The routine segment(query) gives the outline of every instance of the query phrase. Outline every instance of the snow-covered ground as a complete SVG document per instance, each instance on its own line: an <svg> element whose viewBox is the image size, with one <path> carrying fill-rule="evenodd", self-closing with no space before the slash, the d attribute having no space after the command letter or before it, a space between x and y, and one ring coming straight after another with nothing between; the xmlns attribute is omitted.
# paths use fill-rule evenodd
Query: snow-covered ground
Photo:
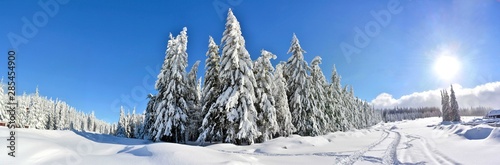
<svg viewBox="0 0 500 165"><path fill-rule="evenodd" d="M456 124L439 125L441 118L426 118L412 121L405 121L380 124L368 129L345 132L338 132L316 137L304 137L296 136L274 139L265 143L248 146L236 146L232 144L216 144L203 147L199 146L167 143L152 143L142 140L118 138L113 136L67 131L54 131L27 129L17 129L17 138L16 159L7 155L7 140L0 140L0 164L47 164L51 165L80 164L103 164L107 165L118 164L181 164L316 164L478 164L500 164L500 129L489 125L481 124L473 126ZM8 131L7 127L0 127L0 139L7 139ZM467 116L466 121L473 119Z"/></svg>

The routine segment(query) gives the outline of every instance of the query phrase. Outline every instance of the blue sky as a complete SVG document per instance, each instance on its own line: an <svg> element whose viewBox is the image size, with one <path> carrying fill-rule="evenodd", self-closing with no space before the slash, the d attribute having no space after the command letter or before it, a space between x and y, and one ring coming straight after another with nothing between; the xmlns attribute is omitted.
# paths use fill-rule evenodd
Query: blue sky
<svg viewBox="0 0 500 165"><path fill-rule="evenodd" d="M6 0L0 2L1 19L0 34L0 47L6 54L9 49L16 48L17 54L18 92L33 93L37 85L42 95L63 100L80 110L87 112L94 110L98 118L113 122L118 120L119 105L130 107L136 106L140 113L144 110L147 100L145 94L155 93L154 82L164 58L164 54L169 33L178 34L185 25L188 29L188 40L189 68L197 60L201 60L203 67L209 34L213 36L216 42L220 43L228 7L232 8L241 25L247 48L254 60L260 55L260 50L265 49L279 56L273 64L289 59L288 51L292 34L296 33L306 54L305 58L309 63L316 55L323 58L322 69L329 80L334 63L342 77L342 84L354 86L355 94L362 99L370 101L382 93L391 93L395 98L411 93L446 87L452 83L460 83L464 88L500 80L500 73L497 66L500 62L500 19L500 2L494 0L472 1L467 0L449 1L432 1L428 0L400 1L383 0L377 1L283 1L218 0L210 1L153 1L147 4L140 1L103 1L91 0L83 1L71 0L65 4L58 4L58 9L51 17L38 2L57 2L53 0L29 1ZM453 79L440 79L433 69L435 61L444 51L461 62L460 70ZM374 35L364 46L347 58L340 45L344 43L355 46L356 26L366 33L367 25ZM395 5L399 12L391 13L391 18L384 27L371 13L389 12ZM22 33L26 23L23 18L30 24L34 23L37 33ZM24 37L28 43L11 44L12 34ZM6 77L6 65L0 70L1 76ZM6 58L0 58L0 63L6 64ZM199 76L203 74L204 68L200 67Z"/></svg>

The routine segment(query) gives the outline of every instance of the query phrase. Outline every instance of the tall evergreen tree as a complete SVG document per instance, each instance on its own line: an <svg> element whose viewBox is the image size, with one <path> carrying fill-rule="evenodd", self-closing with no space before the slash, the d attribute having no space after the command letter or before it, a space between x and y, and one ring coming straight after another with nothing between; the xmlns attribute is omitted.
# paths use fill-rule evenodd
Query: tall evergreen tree
<svg viewBox="0 0 500 165"><path fill-rule="evenodd" d="M125 115L123 107L120 107L120 115L116 131L116 136L121 137L128 137L128 135L126 133L126 127L128 124L127 125L126 115Z"/></svg>
<svg viewBox="0 0 500 165"><path fill-rule="evenodd" d="M205 78L203 87L202 92L202 111L201 113L202 119L199 124L201 125L200 129L200 133L206 132L204 134L200 134L198 140L207 140L212 141L211 137L207 137L206 133L219 130L218 131L222 130L222 125L211 125L215 127L213 128L206 127L208 123L218 122L220 118L225 115L220 112L217 114L212 113L211 115L207 116L207 114L211 107L216 101L221 92L221 86L219 77L220 69L220 61L219 48L210 35L209 38L208 50L206 53L207 58L205 62L205 74L204 78ZM204 126L203 123L207 123Z"/></svg>
<svg viewBox="0 0 500 165"><path fill-rule="evenodd" d="M188 88L188 96L187 94L188 99L187 101L189 109L188 110L188 130L187 128L188 140L192 141L197 139L199 135L199 129L201 125L201 119L202 121L201 112L201 103L200 99L201 95L201 91L199 89L197 75L198 68L200 61L196 61L195 63L188 74L187 80L189 81L187 82Z"/></svg>
<svg viewBox="0 0 500 165"><path fill-rule="evenodd" d="M281 63L276 66L276 69L274 73L274 80L273 95L275 99L276 117L279 126L279 130L277 134L277 136L288 136L295 132L296 130L293 124L292 123L292 116L290 112L286 90L287 86L286 79L285 81L283 70L285 63Z"/></svg>
<svg viewBox="0 0 500 165"><path fill-rule="evenodd" d="M459 113L459 108L458 103L456 99L455 93L452 84L451 87L450 101L451 115L450 117L451 121L461 121Z"/></svg>
<svg viewBox="0 0 500 165"><path fill-rule="evenodd" d="M187 53L187 28L183 28L180 34L174 39L171 37L167 48L165 62L158 77L157 88L159 91L157 96L158 106L156 112L157 118L155 122L155 127L157 131L153 139L154 141L185 142L185 133L187 125L187 118L188 106L186 102L187 98L186 79Z"/></svg>
<svg viewBox="0 0 500 165"><path fill-rule="evenodd" d="M155 121L156 117L155 115L156 113L156 109L155 104L156 96L149 94L148 97L149 100L147 105L144 119L143 124L144 129L143 127L144 132L140 137L140 138L147 139L152 139L152 136L153 132L156 132L154 126Z"/></svg>
<svg viewBox="0 0 500 165"><path fill-rule="evenodd" d="M211 139L217 139L221 138L225 142L229 142L238 144L245 143L251 144L260 134L256 124L257 117L257 113L254 105L255 101L254 87L256 86L254 75L252 71L252 61L248 52L245 47L245 41L242 35L239 23L230 8L228 15L225 29L222 40L223 46L221 62L220 80L222 85L222 92L215 103L211 107L207 113L202 125L204 129L199 140L203 142L207 136ZM209 120L215 118L219 120Z"/></svg>
<svg viewBox="0 0 500 165"><path fill-rule="evenodd" d="M266 141L272 138L277 132L279 128L276 117L275 100L273 94L273 77L272 73L274 69L270 61L271 58L276 60L276 55L272 54L272 53L265 50L261 50L261 56L256 61L254 67L254 73L257 84L257 86L255 89L257 99L255 103L258 115L258 119L257 123L260 131L262 135L259 141Z"/></svg>
<svg viewBox="0 0 500 165"><path fill-rule="evenodd" d="M313 108L314 108L313 99L310 87L311 85L311 81L307 73L309 68L306 61L304 59L303 53L306 53L301 47L297 38L295 34L294 34L291 42L291 46L288 52L293 54L288 60L285 70L288 87L287 94L289 101L289 107L292 111L293 116L292 117L292 122L296 128L299 135L307 136L316 135L320 132L316 119Z"/></svg>
<svg viewBox="0 0 500 165"><path fill-rule="evenodd" d="M341 79L340 75L338 75L336 68L334 64L332 73L331 82L332 82L329 89L330 94L329 96L332 101L331 104L333 110L333 114L329 117L333 124L333 130L336 131L347 131L347 121L345 116L345 112L344 103L342 97L342 88L340 83Z"/></svg>
<svg viewBox="0 0 500 165"><path fill-rule="evenodd" d="M441 92L442 102L441 100L442 108L442 113L443 121L451 121L451 109L449 101L449 96L446 90L442 90Z"/></svg>
<svg viewBox="0 0 500 165"><path fill-rule="evenodd" d="M322 57L316 56L311 63L311 84L310 88L311 88L314 106L312 110L318 124L319 130L320 128L319 134L325 134L331 130L328 121L331 121L328 117L333 113L331 108L329 104L330 103L327 96L327 88L328 84L324 75L319 65L322 61Z"/></svg>

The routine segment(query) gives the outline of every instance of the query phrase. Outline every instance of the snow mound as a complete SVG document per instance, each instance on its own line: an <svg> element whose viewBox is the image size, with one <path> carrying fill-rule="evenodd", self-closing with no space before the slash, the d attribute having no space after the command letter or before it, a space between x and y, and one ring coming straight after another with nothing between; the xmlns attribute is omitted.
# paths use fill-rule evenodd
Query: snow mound
<svg viewBox="0 0 500 165"><path fill-rule="evenodd" d="M470 140L480 140L485 139L491 135L493 128L490 128L477 126L477 127L472 128L467 130L463 135L466 138Z"/></svg>
<svg viewBox="0 0 500 165"><path fill-rule="evenodd" d="M492 121L497 121L488 119L485 120L476 118L462 124L459 123L443 122L439 125L434 126L434 130L441 130L445 132L444 136L448 136L457 135L467 140L475 140L492 141L490 140L500 141L500 129L491 125Z"/></svg>

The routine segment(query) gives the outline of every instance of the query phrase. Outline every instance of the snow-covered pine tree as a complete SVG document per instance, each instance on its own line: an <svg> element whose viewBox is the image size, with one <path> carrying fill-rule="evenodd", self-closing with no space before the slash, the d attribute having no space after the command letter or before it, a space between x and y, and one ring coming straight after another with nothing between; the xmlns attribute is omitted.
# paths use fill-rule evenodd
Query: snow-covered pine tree
<svg viewBox="0 0 500 165"><path fill-rule="evenodd" d="M306 53L301 47L297 38L295 34L294 34L291 42L291 46L288 52L293 54L288 60L285 70L285 76L288 85L287 96L289 100L289 107L292 111L293 116L292 117L292 122L296 128L299 135L306 136L312 136L317 135L320 131L315 116L314 111L313 96L309 87L311 86L311 82L310 78L307 73L309 68L306 61L304 59L303 53Z"/></svg>
<svg viewBox="0 0 500 165"><path fill-rule="evenodd" d="M287 86L286 81L284 77L283 69L285 65L284 61L283 63L278 64L274 73L274 80L273 95L275 99L276 119L279 127L277 134L278 137L281 136L287 137L297 130L295 128L292 122L292 117L290 112L286 90Z"/></svg>
<svg viewBox="0 0 500 165"><path fill-rule="evenodd" d="M441 95L442 99L441 103L442 105L442 113L443 121L451 121L451 109L449 101L449 97L447 92L446 89L445 89L441 91Z"/></svg>
<svg viewBox="0 0 500 165"><path fill-rule="evenodd" d="M123 106L121 106L120 109L120 115L116 131L115 135L119 137L127 137L126 132L126 127L128 124L127 125L126 115L125 115Z"/></svg>
<svg viewBox="0 0 500 165"><path fill-rule="evenodd" d="M273 138L273 135L275 135L279 129L276 116L275 101L273 94L273 81L274 79L272 73L274 69L270 61L271 58L276 60L276 55L272 54L272 53L265 50L261 50L261 56L256 61L253 69L257 85L255 89L255 93L256 97L255 106L258 114L258 118L257 122L259 129L262 134L258 141L263 142Z"/></svg>
<svg viewBox="0 0 500 165"><path fill-rule="evenodd" d="M256 86L254 75L252 71L252 61L248 52L245 47L245 41L242 35L239 23L230 8L229 10L226 25L222 40L223 48L221 62L221 67L220 78L222 86L222 92L215 103L211 107L206 116L202 125L204 129L200 141L204 141L206 136L210 136L210 139L217 139L222 136L224 142L229 142L237 144L247 143L251 145L260 134L256 124L257 116L257 112L254 105L255 99L254 87ZM210 120L207 118L217 118L220 120Z"/></svg>
<svg viewBox="0 0 500 165"><path fill-rule="evenodd" d="M136 113L136 109L134 106L132 113L133 114L128 113L127 118L128 123L127 128L128 137L131 138L136 138L136 135L134 133L136 132L135 128L136 122L135 111Z"/></svg>
<svg viewBox="0 0 500 165"><path fill-rule="evenodd" d="M161 71L160 72L156 86L159 91L157 97L157 105L155 127L157 131L153 139L155 141L180 142L186 142L185 133L187 125L187 115L188 111L187 98L186 72L187 60L187 28L184 27L178 36L174 39L170 39L166 53L165 62Z"/></svg>
<svg viewBox="0 0 500 165"><path fill-rule="evenodd" d="M322 57L316 56L311 63L311 81L312 85L310 86L312 93L314 106L313 110L313 114L314 114L320 130L319 134L325 134L332 130L329 121L331 121L329 117L333 112L330 106L330 103L327 96L327 91L326 91L328 84L324 75L320 67L319 66L322 62Z"/></svg>
<svg viewBox="0 0 500 165"><path fill-rule="evenodd" d="M220 135L214 135L216 136L220 136L215 139L211 136L207 136L207 133L214 131L222 131L222 126L219 124L212 124L216 127L205 127L210 123L218 122L220 117L225 115L221 113L217 114L211 113L213 114L206 116L211 107L217 100L221 92L221 86L219 77L220 69L220 63L219 48L210 35L209 40L208 50L206 54L207 58L205 62L205 79L202 94L202 111L201 113L202 119L199 124L200 124L200 133L204 133L199 135L198 141L201 142L205 140L211 141L214 140L221 139Z"/></svg>
<svg viewBox="0 0 500 165"><path fill-rule="evenodd" d="M135 137L133 138L142 139L144 138L144 119L145 115L144 113L142 114L137 114L133 117L135 117L134 129L135 127L134 132Z"/></svg>
<svg viewBox="0 0 500 165"><path fill-rule="evenodd" d="M28 95L28 106L26 109L26 115L25 122L24 126L27 126L31 128L35 128L36 123L37 125L38 119L37 121L38 115L42 115L38 112L40 108L41 109L39 100L39 96L38 87L37 87L34 95Z"/></svg>
<svg viewBox="0 0 500 165"><path fill-rule="evenodd" d="M53 116L54 115L53 112L54 110L51 108L47 107L46 112L44 115L45 115L47 120L46 121L45 125L45 129L49 130L53 130L54 128L55 122ZM57 107L58 100L57 98L55 103L54 101L54 107Z"/></svg>
<svg viewBox="0 0 500 165"><path fill-rule="evenodd" d="M201 125L201 119L202 121L201 112L201 102L200 100L201 92L198 87L198 83L197 74L198 68L200 61L196 61L193 65L190 71L187 76L187 82L188 90L187 101L189 109L188 110L188 127L187 132L188 140L193 141L197 139L199 135L199 129Z"/></svg>
<svg viewBox="0 0 500 165"><path fill-rule="evenodd" d="M342 89L341 95L340 99L341 99L342 110L344 114L344 118L342 122L342 130L345 131L351 130L353 127L352 119L353 117L352 109L351 98L348 90L348 86L344 86Z"/></svg>
<svg viewBox="0 0 500 165"><path fill-rule="evenodd" d="M331 83L329 87L330 88L327 88L329 103L332 109L332 115L327 117L330 119L331 127L331 131L343 131L342 126L342 122L345 118L342 110L343 110L340 97L341 97L341 92L340 77L337 72L336 67L334 64L333 67L331 79Z"/></svg>
<svg viewBox="0 0 500 165"><path fill-rule="evenodd" d="M450 101L451 115L450 117L451 121L457 122L461 121L461 119L459 113L459 108L458 103L456 99L455 93L452 84L451 86Z"/></svg>
<svg viewBox="0 0 500 165"><path fill-rule="evenodd" d="M156 131L154 127L155 119L156 119L155 112L156 109L155 104L156 96L149 94L148 97L149 100L146 108L145 115L143 123L143 128L144 132L143 133L139 138L146 139L152 139L152 136L153 132L157 132Z"/></svg>
<svg viewBox="0 0 500 165"><path fill-rule="evenodd" d="M96 125L94 125L95 115L93 110L87 117L87 125L88 131L93 132L95 132L94 126Z"/></svg>

